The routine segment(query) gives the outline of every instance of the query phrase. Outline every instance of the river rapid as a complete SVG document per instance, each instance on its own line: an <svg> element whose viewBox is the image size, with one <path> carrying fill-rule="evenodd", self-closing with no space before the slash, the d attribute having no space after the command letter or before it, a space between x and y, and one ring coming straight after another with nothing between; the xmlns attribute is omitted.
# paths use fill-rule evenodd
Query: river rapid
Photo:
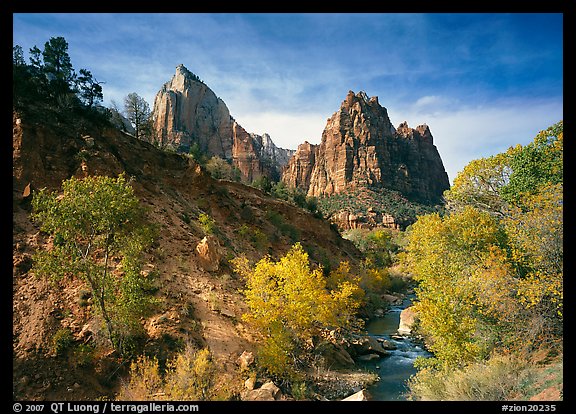
<svg viewBox="0 0 576 414"><path fill-rule="evenodd" d="M425 350L421 344L408 336L402 336L400 340L397 334L401 311L411 304L414 295L410 295L404 299L401 305L392 306L382 317L374 318L366 323L366 332L377 339L381 338L391 342L398 348L390 351L390 355L373 361L363 362L362 366L377 373L381 379L367 390L374 400L382 401L405 400L407 391L406 382L411 376L417 372L413 365L416 357L430 357L432 354Z"/></svg>

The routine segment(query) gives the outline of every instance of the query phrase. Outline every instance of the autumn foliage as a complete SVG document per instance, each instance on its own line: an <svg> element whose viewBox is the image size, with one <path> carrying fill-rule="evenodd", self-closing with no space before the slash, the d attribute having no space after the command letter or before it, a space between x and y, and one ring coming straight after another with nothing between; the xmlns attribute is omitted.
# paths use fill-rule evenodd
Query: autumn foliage
<svg viewBox="0 0 576 414"><path fill-rule="evenodd" d="M438 214L422 216L407 232L409 241L402 256L402 263L418 282L416 308L420 321L419 330L435 357L419 363L425 369L413 380L414 389L425 389L423 382L436 380L438 375L488 360L496 353L511 353L526 358L538 348L557 349L561 346L563 317L563 128L561 122L541 132L529 145L510 148L507 152L471 162L457 177L452 188L445 193L449 213L443 217Z"/></svg>
<svg viewBox="0 0 576 414"><path fill-rule="evenodd" d="M263 339L258 356L260 365L273 375L279 377L290 378L294 376L299 362L310 348L309 342L324 330L342 329L349 326L360 303L361 292L354 280L348 277L331 278L335 282L330 290L321 268L312 268L307 254L300 243L296 243L286 255L276 262L266 256L252 267L246 258L238 258L234 260L235 270L246 280L245 296L249 312L242 317L262 335ZM340 272L349 273L349 268L344 265L339 268Z"/></svg>

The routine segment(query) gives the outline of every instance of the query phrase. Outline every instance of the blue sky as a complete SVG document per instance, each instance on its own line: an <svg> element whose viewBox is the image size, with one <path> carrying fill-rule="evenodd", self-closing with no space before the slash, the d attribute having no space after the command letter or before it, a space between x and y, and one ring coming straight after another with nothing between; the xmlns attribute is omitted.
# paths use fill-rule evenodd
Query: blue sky
<svg viewBox="0 0 576 414"><path fill-rule="evenodd" d="M87 68L103 85L105 106L113 100L120 104L128 93L136 92L152 105L156 92L173 76L176 66L181 63L198 76L226 103L233 117L249 132L268 133L278 146L295 149L301 142L319 143L326 121L339 107L349 90L364 91L370 96L378 96L395 126L404 121L413 127L425 123L429 126L451 181L470 160L502 152L512 145L529 143L539 131L563 119L563 15L546 13L478 14L474 13L340 14L333 13L291 14L142 14L128 13L106 14L24 14L13 14L13 42L27 51L35 45L41 48L50 37L64 36L69 44L69 51L74 69Z"/></svg>

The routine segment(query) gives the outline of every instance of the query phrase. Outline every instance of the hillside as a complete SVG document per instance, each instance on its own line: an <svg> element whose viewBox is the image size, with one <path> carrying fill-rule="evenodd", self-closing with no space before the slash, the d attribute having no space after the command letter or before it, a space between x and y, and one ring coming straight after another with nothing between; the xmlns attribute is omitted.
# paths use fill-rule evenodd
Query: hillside
<svg viewBox="0 0 576 414"><path fill-rule="evenodd" d="M296 240L300 241L314 262L334 266L345 259L354 265L360 260L360 252L326 222L295 206L267 196L259 190L237 183L214 180L187 156L161 151L151 144L134 138L111 127L84 122L81 130L74 125L76 121L35 123L31 118L13 112L13 329L14 397L23 400L52 399L93 399L114 394L128 368L114 352L103 352L83 358L75 351L92 336L96 337L97 324L83 298L87 287L77 280L64 280L56 286L31 274L32 256L37 250L49 248L52 242L30 219L30 199L35 190L45 187L59 191L62 180L72 176L101 175L115 176L124 171L132 178L136 195L147 208L150 222L159 224L160 231L153 250L148 254L144 274L156 274L156 296L160 301L160 308L143 323L149 336L144 351L165 359L188 340L199 347L208 347L224 369L222 378L236 375L236 360L243 350L254 350L252 333L239 321L245 305L238 290L243 284L231 270L228 260L242 254L254 261L268 254L275 258L285 254ZM205 234L197 219L203 212L214 220L218 251L206 262L195 250ZM73 351L55 354L53 338L67 328L72 334Z"/></svg>

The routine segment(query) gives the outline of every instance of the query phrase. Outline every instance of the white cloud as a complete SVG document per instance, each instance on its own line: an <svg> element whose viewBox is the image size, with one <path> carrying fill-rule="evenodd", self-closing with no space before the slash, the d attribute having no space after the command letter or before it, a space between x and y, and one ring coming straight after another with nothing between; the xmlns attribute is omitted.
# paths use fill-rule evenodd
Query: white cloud
<svg viewBox="0 0 576 414"><path fill-rule="evenodd" d="M462 107L458 110L444 110L426 113L418 110L407 111L403 113L388 110L394 126L406 119L411 127L425 123L429 126L448 175L451 182L460 171L472 160L497 154L516 144L524 145L532 141L538 132L563 119L563 110L561 102L502 101L496 102L491 107Z"/></svg>
<svg viewBox="0 0 576 414"><path fill-rule="evenodd" d="M291 149L296 149L298 145L306 141L316 144L320 143L322 133L326 124L327 117L319 113L290 113L268 112L255 113L247 112L246 113L232 114L238 123L248 132L259 134L268 133L276 145L282 148Z"/></svg>

